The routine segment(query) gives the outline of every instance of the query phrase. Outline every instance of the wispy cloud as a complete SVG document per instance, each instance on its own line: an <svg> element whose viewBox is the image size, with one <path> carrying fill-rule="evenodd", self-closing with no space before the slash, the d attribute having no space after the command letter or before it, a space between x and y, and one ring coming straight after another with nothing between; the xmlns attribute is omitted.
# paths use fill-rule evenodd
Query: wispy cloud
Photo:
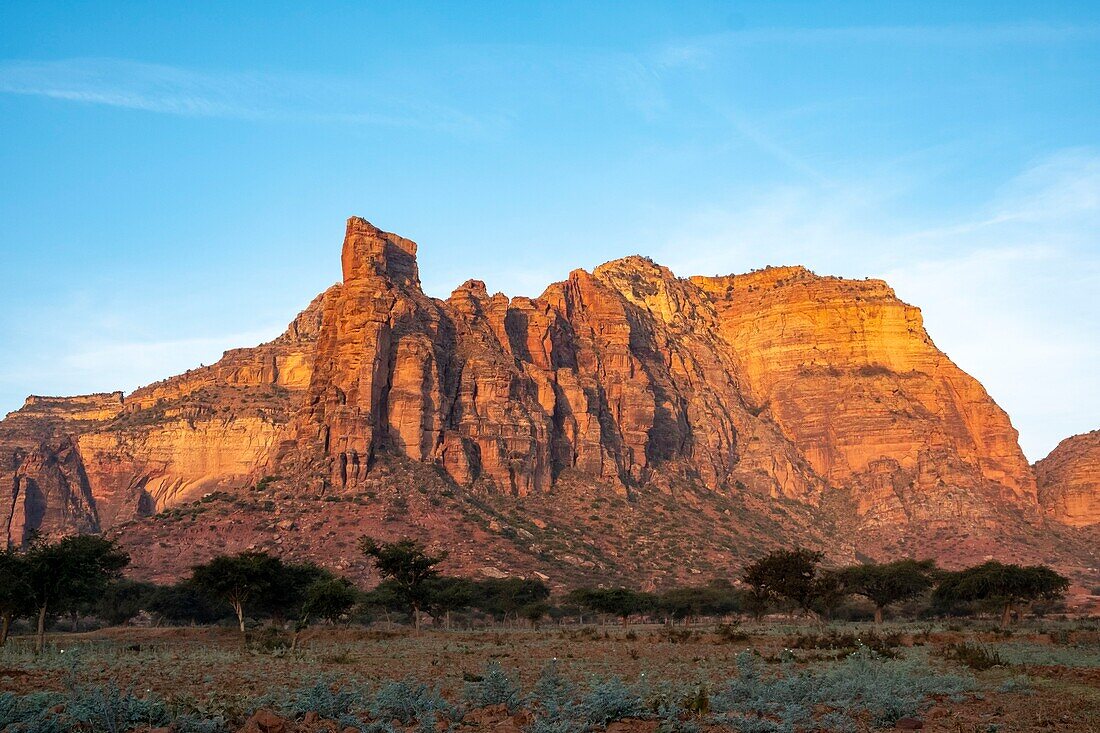
<svg viewBox="0 0 1100 733"><path fill-rule="evenodd" d="M656 57L665 66L684 66L704 68L714 61L714 55L733 48L766 45L810 46L867 44L974 48L994 46L1027 46L1090 42L1100 39L1100 25L1036 23L1011 23L1006 24L904 25L876 25L817 27L783 27L743 28L679 39L662 46Z"/></svg>
<svg viewBox="0 0 1100 733"><path fill-rule="evenodd" d="M1014 419L1026 454L1033 460L1042 457L1064 437L1100 427L1100 384L1094 374L1100 357L1100 247L1100 150L1081 148L1060 151L1035 162L1003 184L969 219L942 222L931 228L912 228L887 214L886 201L876 196L875 186L856 185L825 191L816 186L779 188L701 210L669 236L655 254L680 274L739 272L765 264L805 264L825 274L884 277L902 298L923 308L926 326L937 344L963 368L978 378Z"/></svg>
<svg viewBox="0 0 1100 733"><path fill-rule="evenodd" d="M81 58L52 61L0 61L0 93L27 95L170 115L276 121L354 124L420 128L448 132L477 132L503 123L501 118L490 115L474 115L452 107L426 102L422 99L378 92L367 80L244 72L212 72L118 59Z"/></svg>

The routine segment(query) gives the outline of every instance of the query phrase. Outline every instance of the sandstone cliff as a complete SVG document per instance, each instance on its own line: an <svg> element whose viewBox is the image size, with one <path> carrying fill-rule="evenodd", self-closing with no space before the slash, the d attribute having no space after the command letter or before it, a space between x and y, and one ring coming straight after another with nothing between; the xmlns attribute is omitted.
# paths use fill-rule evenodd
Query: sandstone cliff
<svg viewBox="0 0 1100 733"><path fill-rule="evenodd" d="M1100 429L1065 439L1046 457L1035 464L1039 493L1039 500L1048 516L1067 525L1081 527L1100 524Z"/></svg>
<svg viewBox="0 0 1100 733"><path fill-rule="evenodd" d="M280 427L288 421L309 378L313 343L316 337L323 294L274 341L254 348L229 350L219 362L140 389L125 397L120 393L70 398L30 397L22 408L0 422L0 506L4 508L3 539L10 543L21 544L34 532L48 534L97 530L192 499L218 487L239 485L256 466L265 462Z"/></svg>
<svg viewBox="0 0 1100 733"><path fill-rule="evenodd" d="M858 493L859 512L885 524L945 517L974 520L999 503L1036 513L1036 484L1008 418L976 382L937 350L924 330L918 310L899 301L883 282L821 278L801 268L774 268L742 276L683 280L644 258L632 257L573 274L535 299L489 296L480 281L467 282L444 303L425 297L417 279L414 244L353 218L343 247L344 282L333 290L322 317L313 377L291 440L281 450L295 462L309 456L322 486L344 489L361 480L380 451L441 465L457 483L520 496L549 490L562 473L572 471L628 489L685 475L715 490L746 489L818 503L824 491L844 487Z"/></svg>
<svg viewBox="0 0 1100 733"><path fill-rule="evenodd" d="M1007 417L980 385L937 349L923 327L919 310L898 300L885 282L821 277L799 267L769 268L744 275L683 279L644 257L631 257L576 272L535 298L491 295L474 279L439 301L421 292L414 243L356 218L349 219L342 254L343 280L314 301L279 339L130 394L29 403L0 424L8 540L20 543L30 530L75 531L114 527L125 542L140 548L150 576L188 566L199 555L255 546L308 555L364 573L348 534L409 534L448 544L462 569L555 567L557 575L622 573L648 580L717 567L767 546L794 541L826 548L834 558L931 554L951 565L988 556L1086 566L1076 534L1046 529L1043 517L1094 517L1068 473L1051 470L1038 486ZM196 501L217 489L215 505Z"/></svg>

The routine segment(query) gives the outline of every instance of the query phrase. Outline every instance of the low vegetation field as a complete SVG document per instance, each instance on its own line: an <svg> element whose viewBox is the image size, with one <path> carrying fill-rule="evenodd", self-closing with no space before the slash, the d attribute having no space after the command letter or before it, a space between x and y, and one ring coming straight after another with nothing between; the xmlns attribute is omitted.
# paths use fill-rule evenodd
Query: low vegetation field
<svg viewBox="0 0 1100 733"><path fill-rule="evenodd" d="M43 653L34 655L30 636L14 636L0 652L0 731L7 733L154 730L269 733L316 731L494 731L498 733L670 733L704 731L855 731L901 728L970 733L1100 730L1100 625L1094 622L1035 619L1005 631L986 623L789 624L777 621L723 625L545 625L538 629L425 630L419 635L406 627L312 627L292 651L287 634L269 627L254 631L246 648L234 628L109 628L87 633L51 634Z"/></svg>

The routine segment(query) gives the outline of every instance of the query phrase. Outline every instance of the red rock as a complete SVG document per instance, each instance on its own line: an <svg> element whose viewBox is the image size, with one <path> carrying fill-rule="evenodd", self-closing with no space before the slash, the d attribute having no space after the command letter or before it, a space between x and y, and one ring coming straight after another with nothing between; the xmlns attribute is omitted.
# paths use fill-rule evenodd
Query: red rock
<svg viewBox="0 0 1100 733"><path fill-rule="evenodd" d="M924 726L923 721L919 719L910 717L902 717L897 720L895 724L895 729L904 730L921 730Z"/></svg>
<svg viewBox="0 0 1100 733"><path fill-rule="evenodd" d="M990 555L1084 566L1088 538L1045 530L1042 512L1073 525L1093 521L1090 469L1070 470L1054 455L1039 465L1039 489L1008 418L979 384L933 346L917 309L900 301L884 282L821 277L799 267L769 268L744 275L683 278L643 257L630 257L571 274L536 298L490 295L481 281L469 280L443 302L422 293L414 243L354 217L348 221L341 259L344 280L321 295L275 340L132 393L70 398L33 398L0 425L0 527L18 545L35 530L53 534L110 529L135 553L135 573L167 580L213 552L264 546L313 557L353 573L367 572L353 544L319 538L314 518L345 516L352 533L424 533L439 543L451 536L452 561L468 572L491 566L529 574L538 569L533 543L508 544L509 527L474 528L464 513L442 503L410 502L407 489L474 492L490 503L501 493L525 500L534 528L567 530L618 552L626 538L586 531L592 509L582 497L610 491L638 503L658 493L675 497L680 512L661 521L700 528L695 541L719 565L730 562L728 537L764 532L769 542L793 541L826 548L835 559L916 554L962 563ZM143 518L218 490L240 497L232 507L247 506L251 487L265 475L280 477L265 493L280 519L252 510L203 514L194 528ZM599 570L575 550L561 557L579 573ZM640 559L637 574L656 572L659 551ZM752 516L772 522L763 531Z"/></svg>
<svg viewBox="0 0 1100 733"><path fill-rule="evenodd" d="M238 729L238 733L293 733L293 724L268 709L260 709L250 717L242 728Z"/></svg>
<svg viewBox="0 0 1100 733"><path fill-rule="evenodd" d="M1070 526L1083 527L1100 523L1100 429L1065 439L1045 458L1036 463L1035 467L1039 488L1039 500L1047 515Z"/></svg>

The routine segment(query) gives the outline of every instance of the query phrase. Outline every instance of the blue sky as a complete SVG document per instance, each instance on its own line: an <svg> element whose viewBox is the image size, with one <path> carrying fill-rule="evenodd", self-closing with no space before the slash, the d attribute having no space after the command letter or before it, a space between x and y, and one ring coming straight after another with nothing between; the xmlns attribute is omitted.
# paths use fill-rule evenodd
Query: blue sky
<svg viewBox="0 0 1100 733"><path fill-rule="evenodd" d="M739 272L770 264L804 264L823 274L886 277L904 299L921 307L933 339L1009 411L1030 459L1042 458L1062 437L1100 427L1100 305L1100 5L1093 3L328 3L11 3L0 4L0 413L18 407L26 395L129 389L272 337L318 292L337 279L343 222L352 213L418 241L424 288L441 297L470 276L509 294L534 295L569 271L633 253L647 254L683 275Z"/></svg>

